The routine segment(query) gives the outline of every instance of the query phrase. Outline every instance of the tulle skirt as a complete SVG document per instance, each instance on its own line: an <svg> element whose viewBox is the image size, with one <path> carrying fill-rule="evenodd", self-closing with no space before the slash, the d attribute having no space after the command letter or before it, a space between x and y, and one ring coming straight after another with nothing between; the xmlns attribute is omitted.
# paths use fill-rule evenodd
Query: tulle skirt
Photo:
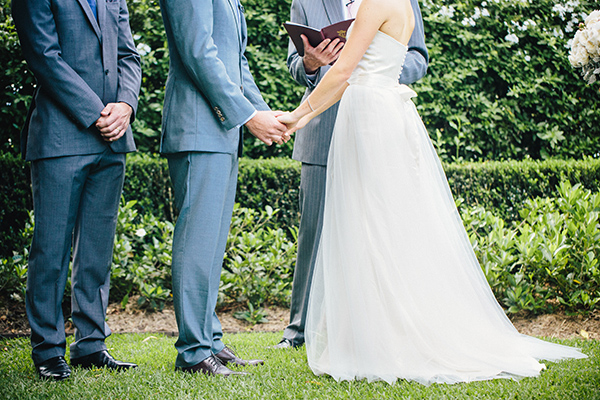
<svg viewBox="0 0 600 400"><path fill-rule="evenodd" d="M406 86L381 84L368 81L352 83L342 97L329 155L323 230L311 288L305 336L309 366L317 374L327 374L338 380L366 379L393 382L399 379L413 380L424 384L465 382L498 378L537 376L544 367L538 360L553 360L587 357L577 349L555 344L519 334L495 299L475 256L452 197L446 178L426 130L410 98L416 94Z"/></svg>

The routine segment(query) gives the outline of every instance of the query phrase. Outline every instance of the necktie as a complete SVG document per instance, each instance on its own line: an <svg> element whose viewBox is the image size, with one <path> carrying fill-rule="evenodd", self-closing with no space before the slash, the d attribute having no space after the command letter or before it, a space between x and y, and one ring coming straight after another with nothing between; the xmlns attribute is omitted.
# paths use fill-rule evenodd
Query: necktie
<svg viewBox="0 0 600 400"><path fill-rule="evenodd" d="M87 0L93 13L95 18L97 19L97 5L96 0Z"/></svg>

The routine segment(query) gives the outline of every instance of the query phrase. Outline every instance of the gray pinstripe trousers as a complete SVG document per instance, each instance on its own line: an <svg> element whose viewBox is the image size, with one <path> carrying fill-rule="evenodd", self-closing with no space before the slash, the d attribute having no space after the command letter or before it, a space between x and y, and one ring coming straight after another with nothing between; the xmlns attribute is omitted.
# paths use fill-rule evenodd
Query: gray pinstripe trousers
<svg viewBox="0 0 600 400"><path fill-rule="evenodd" d="M286 328L283 336L295 345L301 345L304 341L304 332L311 282L319 244L323 222L323 217L327 170L327 166L303 163L301 170L300 197L300 207L301 215L298 240L298 251L293 280L293 285L290 312L290 323Z"/></svg>

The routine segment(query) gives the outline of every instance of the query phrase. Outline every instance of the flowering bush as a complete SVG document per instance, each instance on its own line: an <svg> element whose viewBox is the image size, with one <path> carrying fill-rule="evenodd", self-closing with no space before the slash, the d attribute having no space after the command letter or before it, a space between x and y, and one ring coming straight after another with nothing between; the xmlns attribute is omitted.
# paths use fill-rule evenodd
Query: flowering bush
<svg viewBox="0 0 600 400"><path fill-rule="evenodd" d="M581 73L585 81L591 84L595 82L600 74L600 11L596 10L591 13L580 26L580 28L576 33L572 43L571 51L569 55L569 61L573 67L582 69Z"/></svg>
<svg viewBox="0 0 600 400"><path fill-rule="evenodd" d="M414 100L442 161L470 161L520 159L581 158L585 156L600 157L600 102L588 101L597 97L596 88L583 81L578 70L571 66L568 59L572 39L579 26L592 11L598 8L598 0L421 0L430 64L426 76L412 87L420 95Z"/></svg>

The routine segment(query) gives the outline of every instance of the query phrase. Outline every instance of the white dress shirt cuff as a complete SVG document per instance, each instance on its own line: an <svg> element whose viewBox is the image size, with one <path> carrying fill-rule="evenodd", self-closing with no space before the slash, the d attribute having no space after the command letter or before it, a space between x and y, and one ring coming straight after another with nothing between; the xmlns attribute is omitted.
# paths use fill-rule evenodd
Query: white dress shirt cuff
<svg viewBox="0 0 600 400"><path fill-rule="evenodd" d="M256 109L244 122L237 127L237 128L241 128L239 127L243 126L249 121L256 116L257 112Z"/></svg>

